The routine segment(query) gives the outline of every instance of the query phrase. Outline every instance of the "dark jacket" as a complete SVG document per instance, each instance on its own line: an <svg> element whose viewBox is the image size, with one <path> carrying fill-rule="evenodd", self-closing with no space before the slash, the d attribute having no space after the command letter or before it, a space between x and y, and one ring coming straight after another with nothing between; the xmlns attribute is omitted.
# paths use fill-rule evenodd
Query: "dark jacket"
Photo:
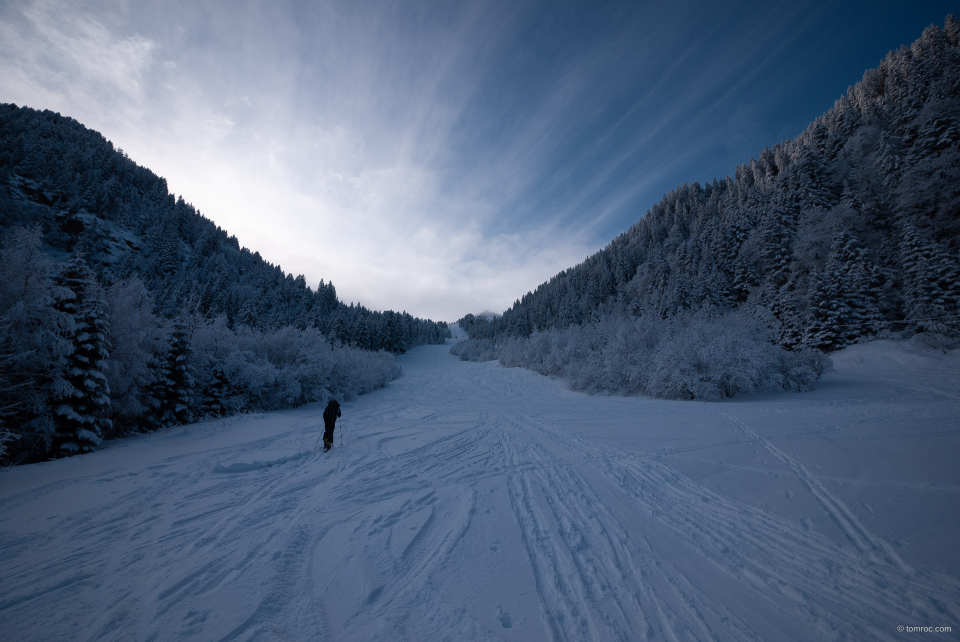
<svg viewBox="0 0 960 642"><path fill-rule="evenodd" d="M335 400L331 400L324 411L323 416L325 431L331 434L334 430L337 418L341 416L341 413L339 403Z"/></svg>

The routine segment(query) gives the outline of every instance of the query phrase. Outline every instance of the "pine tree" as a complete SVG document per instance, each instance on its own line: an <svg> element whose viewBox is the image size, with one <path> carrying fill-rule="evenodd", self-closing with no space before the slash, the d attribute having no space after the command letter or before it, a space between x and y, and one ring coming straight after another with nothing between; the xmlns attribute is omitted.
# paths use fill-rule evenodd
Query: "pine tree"
<svg viewBox="0 0 960 642"><path fill-rule="evenodd" d="M788 208L778 205L773 211L763 222L760 229L761 239L761 249L760 253L763 260L766 273L766 281L776 289L786 284L790 277L790 266L793 259L793 242L795 234L795 222L794 213Z"/></svg>
<svg viewBox="0 0 960 642"><path fill-rule="evenodd" d="M148 393L147 405L152 409L147 423L154 429L193 422L193 394L194 384L193 369L189 362L191 351L190 326L182 317L177 319L170 337L170 344L167 353L153 362L154 378Z"/></svg>
<svg viewBox="0 0 960 642"><path fill-rule="evenodd" d="M234 326L240 325L252 328L259 328L261 325L261 318L259 312L253 303L247 301L239 310L234 319Z"/></svg>
<svg viewBox="0 0 960 642"><path fill-rule="evenodd" d="M146 276L162 276L174 273L180 265L179 249L178 244L179 237L175 226L165 218L162 223L158 224L151 232L148 238L149 252L152 258L151 263L151 270L154 274Z"/></svg>
<svg viewBox="0 0 960 642"><path fill-rule="evenodd" d="M937 280L937 284L943 294L942 297L947 314L946 314L943 322L955 331L960 330L960 259L954 254L948 253L941 244L937 244L934 254L934 268Z"/></svg>
<svg viewBox="0 0 960 642"><path fill-rule="evenodd" d="M229 394L230 386L226 374L221 365L217 364L213 370L213 379L204 389L202 404L202 410L205 415L220 417L229 413L229 408L226 401Z"/></svg>
<svg viewBox="0 0 960 642"><path fill-rule="evenodd" d="M51 402L53 406L55 431L53 449L55 456L69 456L91 451L101 444L104 432L109 431L112 423L106 417L110 407L109 388L105 374L108 352L107 324L102 294L83 258L76 255L60 272L55 279L54 308L72 319L72 330L67 333L70 346L67 354L61 360L61 368L51 387Z"/></svg>
<svg viewBox="0 0 960 642"><path fill-rule="evenodd" d="M293 325L300 330L304 330L314 324L313 297L309 291L305 289L300 298L298 306L295 313L295 317Z"/></svg>
<svg viewBox="0 0 960 642"><path fill-rule="evenodd" d="M331 342L339 342L343 344L347 343L347 324L343 310L339 310L334 317L332 324L331 323L330 338Z"/></svg>
<svg viewBox="0 0 960 642"><path fill-rule="evenodd" d="M742 303L746 301L750 293L759 283L760 279L752 264L739 255L734 263L731 290L731 294L735 303Z"/></svg>
<svg viewBox="0 0 960 642"><path fill-rule="evenodd" d="M900 252L904 275L904 299L907 318L915 320L923 327L945 324L951 327L957 326L956 317L960 303L960 271L956 257L944 249L940 243L926 240L914 224L903 223L900 241Z"/></svg>
<svg viewBox="0 0 960 642"><path fill-rule="evenodd" d="M847 322L852 312L844 294L842 267L832 257L817 276L809 294L810 318L803 342L809 346L827 352L839 349L848 344L847 335Z"/></svg>
<svg viewBox="0 0 960 642"><path fill-rule="evenodd" d="M867 255L856 236L849 232L840 231L836 236L831 249L831 257L838 262L843 272L842 292L846 299L850 309L850 315L847 321L847 339L851 341L863 337L875 334L886 327L878 306L880 294L879 290L881 279L876 267Z"/></svg>
<svg viewBox="0 0 960 642"><path fill-rule="evenodd" d="M797 349L803 342L803 330L800 315L798 311L794 292L788 285L781 288L770 302L769 307L779 323L775 334L777 343L789 349Z"/></svg>
<svg viewBox="0 0 960 642"><path fill-rule="evenodd" d="M810 296L811 324L805 338L806 344L825 350L835 350L850 344L860 338L874 334L886 326L877 305L878 295L876 289L879 278L876 268L869 260L856 237L852 233L840 231L835 235L829 258L811 290Z"/></svg>

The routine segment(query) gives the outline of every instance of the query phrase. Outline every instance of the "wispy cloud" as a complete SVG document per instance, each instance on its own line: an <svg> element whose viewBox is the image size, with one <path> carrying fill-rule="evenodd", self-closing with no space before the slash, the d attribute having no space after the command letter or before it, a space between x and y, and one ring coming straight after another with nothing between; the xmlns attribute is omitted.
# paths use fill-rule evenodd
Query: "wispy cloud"
<svg viewBox="0 0 960 642"><path fill-rule="evenodd" d="M72 3L39 1L21 6L9 5L0 26L0 55L4 61L0 68L0 79L4 92L29 101L40 107L67 110L75 105L107 109L112 106L127 107L143 96L143 75L153 61L156 44L148 38L135 34L117 38L104 23L88 11Z"/></svg>
<svg viewBox="0 0 960 642"><path fill-rule="evenodd" d="M560 270L578 262L642 216L658 197L681 182L722 176L769 143L773 116L798 74L811 75L799 58L818 46L821 60L837 43L816 38L836 10L809 0L793 2L562 3L502 0L462 3L428 0L386 3L363 0L176 3L172 0L73 2L61 0L25 0L0 6L0 94L3 100L58 110L103 133L137 160L167 178L170 187L267 259L313 282L332 279L344 300L446 319L485 309L500 310Z"/></svg>
<svg viewBox="0 0 960 642"><path fill-rule="evenodd" d="M23 15L43 44L44 59L38 60L33 64L52 63L70 75L63 79L70 85L82 85L88 83L110 87L134 96L141 93L141 74L150 61L156 45L151 41L138 35L115 39L103 24L82 10L69 10L62 5L49 2L40 2L24 8ZM24 48L29 53L37 53L37 48Z"/></svg>

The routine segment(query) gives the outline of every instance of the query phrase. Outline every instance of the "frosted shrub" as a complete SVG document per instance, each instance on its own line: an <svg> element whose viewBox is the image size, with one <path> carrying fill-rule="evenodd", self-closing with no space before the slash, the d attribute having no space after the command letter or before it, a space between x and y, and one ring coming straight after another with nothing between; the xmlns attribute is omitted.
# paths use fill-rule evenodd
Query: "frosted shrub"
<svg viewBox="0 0 960 642"><path fill-rule="evenodd" d="M459 342L451 348L450 353L458 356L461 361L487 361L494 360L498 358L493 339L470 339Z"/></svg>
<svg viewBox="0 0 960 642"><path fill-rule="evenodd" d="M666 398L716 400L742 393L770 391L802 391L811 389L822 374L832 366L829 359L817 350L788 351L774 344L765 321L743 312L735 312L721 316L705 313L675 317L669 321L651 317L633 318L611 315L591 324L533 333L528 338L507 338L490 358L498 358L503 367L523 367L550 376L559 376L568 381L572 389L594 393L645 394ZM493 349L492 341L478 340L460 352L471 358Z"/></svg>
<svg viewBox="0 0 960 642"><path fill-rule="evenodd" d="M781 351L780 358L780 365L783 375L782 390L796 392L808 391L814 388L821 375L832 370L832 360L826 355L817 350L809 349L805 349L794 352Z"/></svg>
<svg viewBox="0 0 960 642"><path fill-rule="evenodd" d="M325 402L331 398L347 399L379 388L399 376L400 370L393 356L383 351L372 352L338 344L331 345L329 339L316 328L298 329L289 326L269 333L242 327L235 331L229 329L223 318L200 324L194 334L194 356L197 373L198 388L211 390L218 376L225 380L226 390L220 391L221 397L208 403L211 407L224 407L231 410L263 410L287 408L313 402Z"/></svg>
<svg viewBox="0 0 960 642"><path fill-rule="evenodd" d="M505 339L497 351L497 356L501 366L508 367L515 367L519 365L522 360L521 355L527 347L527 340L522 338L511 337Z"/></svg>
<svg viewBox="0 0 960 642"><path fill-rule="evenodd" d="M559 376L569 381L572 389L590 392L612 392L624 394L643 392L649 355L663 332L664 321L649 319L627 319L611 315L597 323L581 327L575 325L562 330L535 332L527 339L513 338L505 340L498 352L500 363L506 367L524 367L546 375Z"/></svg>
<svg viewBox="0 0 960 642"><path fill-rule="evenodd" d="M535 332L529 338L507 338L497 352L501 365L505 367L523 367L546 374L543 370L542 366L545 349L542 343L545 339L544 334Z"/></svg>
<svg viewBox="0 0 960 642"><path fill-rule="evenodd" d="M782 389L783 375L781 371L779 354L783 349L774 345L763 328L744 315L738 313L720 317L697 316L688 321L678 320L676 329L670 338L663 342L652 355L652 366L648 373L646 388L649 394L667 398L700 399L719 399L733 396L737 393Z"/></svg>
<svg viewBox="0 0 960 642"><path fill-rule="evenodd" d="M269 407L270 390L277 379L277 368L263 357L250 350L239 350L228 355L221 365L231 388L241 394L246 402L245 406L252 409L265 409Z"/></svg>
<svg viewBox="0 0 960 642"><path fill-rule="evenodd" d="M646 385L647 394L666 398L714 400L733 396L741 392L800 391L812 389L821 374L830 367L830 359L815 350L788 351L772 342L770 332L760 320L744 312L737 312L721 316L698 315L685 319L678 319L672 335L658 347L653 355Z"/></svg>
<svg viewBox="0 0 960 642"><path fill-rule="evenodd" d="M152 354L159 353L163 337L159 320L153 313L154 302L152 296L138 277L134 276L116 283L107 290L106 299L112 349L109 356L106 377L110 389L114 429L113 436L118 436L130 429L147 410L141 399L141 391L147 387L151 375L149 365Z"/></svg>

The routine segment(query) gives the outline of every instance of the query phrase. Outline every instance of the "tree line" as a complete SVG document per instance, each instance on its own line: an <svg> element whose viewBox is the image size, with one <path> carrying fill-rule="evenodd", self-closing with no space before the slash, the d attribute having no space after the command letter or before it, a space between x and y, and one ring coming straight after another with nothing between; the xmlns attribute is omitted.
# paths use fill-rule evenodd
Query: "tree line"
<svg viewBox="0 0 960 642"><path fill-rule="evenodd" d="M729 317L732 326L744 323L744 313L767 351L786 364L780 352L833 351L855 342L881 336L900 337L922 332L956 336L960 326L960 21L950 15L943 28L930 26L912 46L893 51L798 137L769 148L722 180L678 186L604 249L523 296L501 316L490 320L468 316L460 321L472 340L456 348L466 358L495 358L507 343L558 341L573 327L610 339L617 328L635 327L643 336L676 337L694 326ZM590 385L605 390L645 390L666 396L698 396L682 384L665 391L653 383L625 387L614 378L597 374ZM565 357L570 363L586 363L597 355L585 338L578 355ZM530 367L553 350L543 347L513 363ZM709 368L701 363L690 376L710 379Z"/></svg>
<svg viewBox="0 0 960 642"><path fill-rule="evenodd" d="M243 411L286 407L367 392L399 375L393 356L418 345L441 343L450 334L445 324L394 311L379 312L339 301L333 283L321 281L315 289L247 249L184 201L168 192L165 180L135 163L98 133L58 114L3 103L0 112L0 462L20 463L86 452L112 437Z"/></svg>

